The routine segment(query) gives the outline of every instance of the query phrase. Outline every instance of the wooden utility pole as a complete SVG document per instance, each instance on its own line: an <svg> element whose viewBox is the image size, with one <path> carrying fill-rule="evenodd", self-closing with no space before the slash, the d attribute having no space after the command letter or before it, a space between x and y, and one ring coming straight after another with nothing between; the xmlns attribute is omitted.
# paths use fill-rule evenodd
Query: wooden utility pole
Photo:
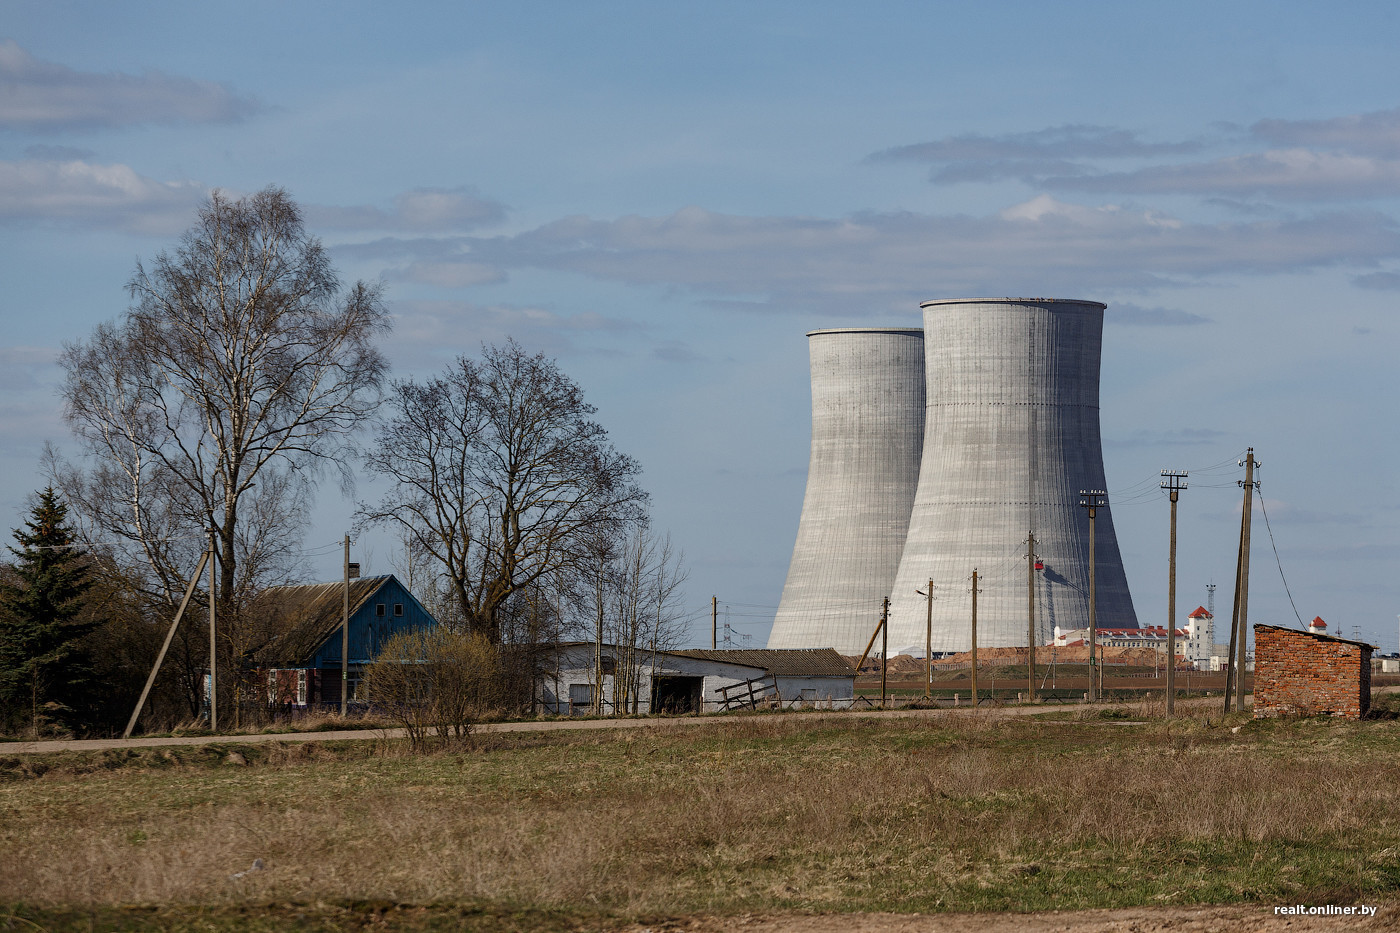
<svg viewBox="0 0 1400 933"><path fill-rule="evenodd" d="M717 650L717 596L712 595L712 650Z"/></svg>
<svg viewBox="0 0 1400 933"><path fill-rule="evenodd" d="M199 563L191 577L184 595L172 622L143 689L123 734L123 739L129 738L134 728L165 657L176 629L190 601L201 576L206 562L212 562L213 550L203 553Z"/></svg>
<svg viewBox="0 0 1400 933"><path fill-rule="evenodd" d="M1096 660L1096 510L1107 505L1106 490L1081 490L1079 505L1087 509L1089 520L1089 684L1088 698L1091 702L1099 699L1098 683L1095 676Z"/></svg>
<svg viewBox="0 0 1400 933"><path fill-rule="evenodd" d="M882 701L881 705L882 709L887 707L888 641L888 624L889 598L885 596L882 606L882 613L880 626L882 631Z"/></svg>
<svg viewBox="0 0 1400 933"><path fill-rule="evenodd" d="M1170 493L1170 534L1167 651L1166 692L1165 714L1168 719L1174 715L1175 677L1175 631L1176 547L1177 507L1179 492L1188 487L1184 480L1188 474L1184 471L1164 471L1160 473L1164 480L1160 485Z"/></svg>
<svg viewBox="0 0 1400 933"><path fill-rule="evenodd" d="M1237 558L1235 594L1232 606L1231 623L1226 660L1226 680L1224 698L1224 713L1230 712L1232 691L1237 685L1237 681L1235 669L1235 660L1238 614L1239 605L1238 601L1240 581L1242 550L1242 538L1237 550Z"/></svg>
<svg viewBox="0 0 1400 933"><path fill-rule="evenodd" d="M343 718L347 715L348 707L348 664L349 642L348 632L350 597L350 537L348 533L344 536L343 547L343 584L342 647L342 675L340 711Z"/></svg>
<svg viewBox="0 0 1400 933"><path fill-rule="evenodd" d="M856 670L858 675L876 640L884 629L886 620L883 610L880 618L868 641L866 646L859 659L856 666Z"/></svg>
<svg viewBox="0 0 1400 933"><path fill-rule="evenodd" d="M1237 591L1238 615L1238 633L1236 637L1236 711L1244 711L1244 680L1246 669L1246 652L1248 629L1247 619L1250 559L1250 540L1252 509L1252 494L1255 488L1254 471L1259 466L1250 447L1247 451L1245 480L1239 484L1244 488L1240 556L1240 582Z"/></svg>
<svg viewBox="0 0 1400 933"><path fill-rule="evenodd" d="M926 593L927 599L926 646L926 685L924 695L925 699L931 699L932 677L931 633L932 623L932 607L934 583L930 578Z"/></svg>
<svg viewBox="0 0 1400 933"><path fill-rule="evenodd" d="M972 602L971 625L971 678L972 700L974 709L979 705L978 686L977 637L977 606L978 584L978 571L974 569L972 575Z"/></svg>
<svg viewBox="0 0 1400 933"><path fill-rule="evenodd" d="M216 621L215 538L214 532L211 530L209 549L209 656L210 678L210 731L218 732L217 717L216 633Z"/></svg>
<svg viewBox="0 0 1400 933"><path fill-rule="evenodd" d="M1035 611L1035 539L1032 531L1028 535L1028 671L1027 702L1035 703L1035 686L1034 679L1036 630Z"/></svg>

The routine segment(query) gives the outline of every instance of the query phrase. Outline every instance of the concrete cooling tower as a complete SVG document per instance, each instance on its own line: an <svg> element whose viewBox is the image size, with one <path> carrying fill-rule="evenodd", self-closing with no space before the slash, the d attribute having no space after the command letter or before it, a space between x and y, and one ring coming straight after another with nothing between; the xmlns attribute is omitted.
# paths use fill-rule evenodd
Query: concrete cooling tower
<svg viewBox="0 0 1400 933"><path fill-rule="evenodd" d="M1041 568L1034 573L1037 644L1049 642L1056 624L1069 630L1088 626L1088 516L1080 504L1079 490L1106 489L1100 437L1099 390L1103 303L1076 300L1007 298L943 300L923 302L928 414L918 484L900 564L891 590L890 649L924 645L927 604L916 592L934 581L932 650L963 651L970 647L970 576L979 570L978 647L1025 646L1028 635L1027 537L1033 533ZM1096 527L1097 624L1102 627L1137 627L1109 509L1098 509Z"/></svg>
<svg viewBox="0 0 1400 933"><path fill-rule="evenodd" d="M772 648L833 647L841 653L859 654L877 623L883 598L889 595L899 563L917 485L924 430L925 389L923 333L917 329L845 328L809 332L812 397L812 443L807 486L790 569L767 647Z"/></svg>

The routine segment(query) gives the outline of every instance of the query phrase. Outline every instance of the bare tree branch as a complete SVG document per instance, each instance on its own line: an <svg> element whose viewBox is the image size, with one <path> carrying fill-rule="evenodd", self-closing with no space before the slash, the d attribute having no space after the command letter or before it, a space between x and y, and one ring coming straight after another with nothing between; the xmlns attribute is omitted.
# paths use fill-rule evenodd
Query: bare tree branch
<svg viewBox="0 0 1400 933"><path fill-rule="evenodd" d="M531 355L513 340L501 347L484 347L481 359L460 358L442 375L421 384L411 380L393 384L388 415L380 424L373 445L364 453L368 470L393 481L393 487L378 505L360 504L360 524L396 524L407 530L438 563L468 625L497 643L502 637L502 614L513 596L582 561L587 536L612 532L644 521L647 495L634 481L641 469L633 459L614 450L579 387L544 355Z"/></svg>
<svg viewBox="0 0 1400 933"><path fill-rule="evenodd" d="M343 291L321 243L305 231L300 210L286 192L273 186L241 200L214 193L174 250L137 267L128 287L133 304L119 321L98 326L89 339L65 346L63 353L65 417L81 444L82 457L76 464L52 459L51 468L86 528L104 539L130 541L128 565L140 562L170 601L188 575L199 546L172 547L169 539L215 533L219 559L218 599L232 625L238 604L260 583L282 576L295 559L291 546L300 535L311 478L326 465L349 477L345 439L377 407L387 366L374 341L390 326L378 287L359 283Z"/></svg>

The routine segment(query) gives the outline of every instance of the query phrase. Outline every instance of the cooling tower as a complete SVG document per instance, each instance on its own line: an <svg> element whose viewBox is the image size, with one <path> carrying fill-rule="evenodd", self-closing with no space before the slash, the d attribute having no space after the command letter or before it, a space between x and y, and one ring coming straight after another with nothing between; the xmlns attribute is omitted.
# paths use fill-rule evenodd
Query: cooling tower
<svg viewBox="0 0 1400 933"><path fill-rule="evenodd" d="M917 484L924 427L925 387L923 334L918 329L844 328L809 332L812 397L812 443L807 485L795 546L784 590L767 646L771 648L832 647L845 654L860 653L878 621L882 599L888 595L898 567Z"/></svg>
<svg viewBox="0 0 1400 933"><path fill-rule="evenodd" d="M1056 625L1069 630L1088 626L1088 515L1079 505L1079 490L1105 489L1099 422L1099 378L1104 304L1077 300L1008 298L943 300L923 302L927 385L927 418L919 481L900 565L891 591L890 648L924 645L928 603L915 592L934 582L932 650L965 652L970 646L970 576L979 570L978 645L989 647L1026 645L1028 633L1027 537L1033 533L1041 568L1034 573L1037 645L1049 641ZM1097 509L1096 534L1097 624L1102 627L1137 627L1109 509Z"/></svg>

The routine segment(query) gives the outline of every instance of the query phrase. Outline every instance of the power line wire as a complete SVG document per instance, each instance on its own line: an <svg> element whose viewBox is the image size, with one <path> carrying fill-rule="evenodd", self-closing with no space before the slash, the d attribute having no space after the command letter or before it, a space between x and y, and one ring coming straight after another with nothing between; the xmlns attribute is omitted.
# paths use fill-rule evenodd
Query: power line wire
<svg viewBox="0 0 1400 933"><path fill-rule="evenodd" d="M1278 551L1271 528L1261 488L1259 498L1260 507L1266 523L1266 527L1275 556L1282 581L1300 628L1304 628L1303 622L1295 604L1282 567Z"/></svg>

